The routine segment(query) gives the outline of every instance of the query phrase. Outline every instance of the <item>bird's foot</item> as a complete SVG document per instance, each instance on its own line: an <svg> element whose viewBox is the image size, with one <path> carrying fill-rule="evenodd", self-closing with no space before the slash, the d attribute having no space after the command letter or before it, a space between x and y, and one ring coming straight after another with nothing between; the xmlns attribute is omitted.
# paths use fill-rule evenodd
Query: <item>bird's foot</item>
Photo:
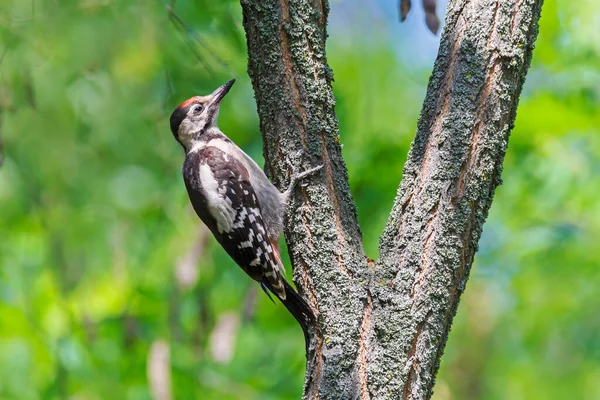
<svg viewBox="0 0 600 400"><path fill-rule="evenodd" d="M297 184L304 179L309 176L316 173L324 167L324 164L317 166L301 172L296 168L287 158L286 161L292 171L290 183L287 192L291 193Z"/></svg>

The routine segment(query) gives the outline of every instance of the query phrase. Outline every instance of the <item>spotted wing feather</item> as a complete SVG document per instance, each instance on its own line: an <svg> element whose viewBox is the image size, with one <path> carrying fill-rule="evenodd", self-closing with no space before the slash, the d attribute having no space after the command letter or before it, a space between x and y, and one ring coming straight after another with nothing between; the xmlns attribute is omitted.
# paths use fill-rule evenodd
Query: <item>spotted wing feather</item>
<svg viewBox="0 0 600 400"><path fill-rule="evenodd" d="M249 173L243 165L216 147L205 147L187 155L184 167L184 178L191 201L197 213L213 233L217 240L240 267L252 278L267 285L280 299L285 300L286 292L281 274L281 265L272 244L269 242L257 197L249 181Z"/></svg>

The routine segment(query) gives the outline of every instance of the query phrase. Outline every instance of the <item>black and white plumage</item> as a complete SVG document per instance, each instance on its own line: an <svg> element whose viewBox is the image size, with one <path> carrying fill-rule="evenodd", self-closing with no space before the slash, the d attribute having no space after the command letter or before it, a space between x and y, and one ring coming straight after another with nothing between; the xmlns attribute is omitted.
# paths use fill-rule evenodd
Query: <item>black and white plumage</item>
<svg viewBox="0 0 600 400"><path fill-rule="evenodd" d="M208 96L191 98L177 107L171 116L171 129L175 137L186 151L183 173L186 188L195 211L229 255L250 277L259 282L265 291L276 295L301 325L306 337L308 324L314 320L314 315L309 305L282 277L283 268L277 243L283 231L283 215L287 201L297 181L319 169L315 168L293 177L288 190L282 193L270 182L260 167L217 128L216 123L220 102L235 81L230 81Z"/></svg>
<svg viewBox="0 0 600 400"><path fill-rule="evenodd" d="M229 156L217 147L211 146L204 146L188 154L184 166L184 180L192 203L197 213L210 229L218 241L239 266L252 278L267 285L278 297L285 299L286 295L280 270L281 266L272 244L269 239L256 194L250 183L248 171L240 161Z"/></svg>

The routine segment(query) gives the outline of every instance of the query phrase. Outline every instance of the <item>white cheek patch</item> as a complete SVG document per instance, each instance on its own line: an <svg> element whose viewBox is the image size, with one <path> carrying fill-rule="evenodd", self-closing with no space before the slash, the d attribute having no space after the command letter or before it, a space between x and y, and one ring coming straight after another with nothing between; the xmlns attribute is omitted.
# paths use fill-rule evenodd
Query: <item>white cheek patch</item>
<svg viewBox="0 0 600 400"><path fill-rule="evenodd" d="M201 163L199 171L199 177L201 184L203 193L206 199L208 211L215 220L217 224L217 229L220 233L232 231L236 212L228 201L220 193L219 186L209 165Z"/></svg>
<svg viewBox="0 0 600 400"><path fill-rule="evenodd" d="M178 131L178 140L188 149L193 149L196 138L194 136L197 132L203 129L206 121L200 120L193 120L188 116L181 122Z"/></svg>

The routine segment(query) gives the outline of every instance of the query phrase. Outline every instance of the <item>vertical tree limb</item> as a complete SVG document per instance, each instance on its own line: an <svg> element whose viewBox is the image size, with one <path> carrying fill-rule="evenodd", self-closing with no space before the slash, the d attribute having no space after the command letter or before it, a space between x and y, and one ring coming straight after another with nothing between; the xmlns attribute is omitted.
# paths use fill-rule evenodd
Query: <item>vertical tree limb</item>
<svg viewBox="0 0 600 400"><path fill-rule="evenodd" d="M420 399L429 397L460 296L465 287L484 222L490 207L495 189L501 182L502 165L510 131L513 127L519 95L529 66L542 4L541 0L461 0L449 2L445 28L415 137L405 166L403 179L380 244L380 259L377 265L375 282L386 282L373 287L373 296L378 300L374 310L373 352L386 354L386 358L375 358L369 366L369 385L374 398L402 393L403 399Z"/></svg>
<svg viewBox="0 0 600 400"><path fill-rule="evenodd" d="M351 399L390 398L429 399L446 339L471 266L479 237L501 174L503 160L520 93L531 58L542 0L451 0L438 55L412 147L404 171L404 177L380 243L380 260L375 264L365 258L340 146L331 85L332 77L325 56L327 2L323 0L242 0L249 55L249 71L255 91L263 135L267 172L281 188L290 171L289 163L306 168L319 162L325 162L324 175L313 178L312 185L298 191L286 222L286 236L295 270L295 281L318 313L320 329L314 332L307 368L304 398Z"/></svg>
<svg viewBox="0 0 600 400"><path fill-rule="evenodd" d="M331 87L332 74L325 57L326 21L328 9L327 2L315 0L242 0L244 24L247 34L249 61L248 69L255 91L263 136L267 172L280 189L285 186L292 172L287 160L299 170L324 163L323 173L312 178L314 185L297 190L295 200L286 222L286 236L294 269L294 278L299 288L317 312L323 332L316 335L310 349L309 361L311 372L306 379L308 398L319 398L317 391L323 386L338 391L344 398L352 398L353 386L344 384L355 378L355 361L358 350L357 340L346 340L360 335L362 309L366 300L366 285L357 285L355 279L359 272L365 270L367 262L362 245L362 236L357 223L355 206L349 190L346 166L342 158L337 119L334 110L335 101Z"/></svg>

